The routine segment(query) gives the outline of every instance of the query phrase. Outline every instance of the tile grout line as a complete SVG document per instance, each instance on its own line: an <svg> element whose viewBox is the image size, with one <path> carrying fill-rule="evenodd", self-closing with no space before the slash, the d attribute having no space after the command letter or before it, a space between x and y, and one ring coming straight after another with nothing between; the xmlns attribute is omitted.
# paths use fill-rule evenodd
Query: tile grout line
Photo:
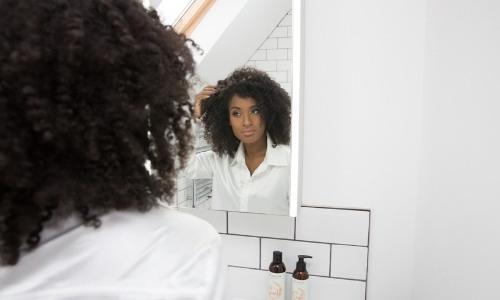
<svg viewBox="0 0 500 300"><path fill-rule="evenodd" d="M259 268L262 269L262 238L259 238Z"/></svg>
<svg viewBox="0 0 500 300"><path fill-rule="evenodd" d="M226 234L229 234L229 213L230 212L226 211Z"/></svg>
<svg viewBox="0 0 500 300"><path fill-rule="evenodd" d="M332 273L332 267L331 269L332 263L332 247L333 247L331 243L330 245L330 253L329 268L329 277L331 277Z"/></svg>
<svg viewBox="0 0 500 300"><path fill-rule="evenodd" d="M367 248L366 266L365 283L365 300L367 300L368 288L368 277L369 259L369 255L370 249L369 244L370 246L370 241L371 231L370 233L371 227L371 211L369 211L369 215L368 216L369 220L368 229Z"/></svg>
<svg viewBox="0 0 500 300"><path fill-rule="evenodd" d="M294 220L294 235L293 240L296 240L296 230L297 226L296 225L297 221L297 217L295 217Z"/></svg>

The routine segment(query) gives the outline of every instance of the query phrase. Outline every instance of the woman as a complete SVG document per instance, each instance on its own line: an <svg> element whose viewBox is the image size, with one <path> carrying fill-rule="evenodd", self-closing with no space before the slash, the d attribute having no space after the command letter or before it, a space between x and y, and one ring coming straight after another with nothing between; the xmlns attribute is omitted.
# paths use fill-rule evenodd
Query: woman
<svg viewBox="0 0 500 300"><path fill-rule="evenodd" d="M288 94L264 72L249 67L236 70L225 79L218 82L217 86L207 86L196 96L194 116L203 122L206 140L211 144L213 150L197 154L188 165L188 178L213 178L211 208L216 209L265 213L287 215L289 210L289 182L290 170L289 166L290 118L291 101Z"/></svg>
<svg viewBox="0 0 500 300"><path fill-rule="evenodd" d="M186 39L160 23L154 11L146 11L137 0L0 0L0 150L0 299L221 299L219 270L220 238L210 225L194 217L161 207L159 201L166 202L173 193L177 162L183 165L191 148L189 86L188 79L193 73L194 63ZM144 167L148 162L151 166L152 173Z"/></svg>

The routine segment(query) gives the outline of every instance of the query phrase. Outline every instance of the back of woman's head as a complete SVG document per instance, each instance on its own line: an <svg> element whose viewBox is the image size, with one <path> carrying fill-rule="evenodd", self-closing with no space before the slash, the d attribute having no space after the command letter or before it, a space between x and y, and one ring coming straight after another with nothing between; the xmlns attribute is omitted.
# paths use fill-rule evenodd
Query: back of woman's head
<svg viewBox="0 0 500 300"><path fill-rule="evenodd" d="M16 264L22 247L34 248L39 243L40 233L47 222L77 212L86 223L98 225L97 215L113 210L130 209L145 211L156 205L158 198L167 199L173 193L176 168L183 164L191 147L189 88L188 78L193 72L194 64L186 39L174 32L172 28L162 26L155 12L145 10L138 1L128 0L0 0L0 133L0 264ZM151 172L144 166L148 160L151 165Z"/></svg>

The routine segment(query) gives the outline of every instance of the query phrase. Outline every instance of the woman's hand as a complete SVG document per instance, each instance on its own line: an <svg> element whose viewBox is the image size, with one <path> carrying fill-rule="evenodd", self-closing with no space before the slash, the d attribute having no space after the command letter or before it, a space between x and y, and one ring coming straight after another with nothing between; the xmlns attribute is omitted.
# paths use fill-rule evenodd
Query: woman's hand
<svg viewBox="0 0 500 300"><path fill-rule="evenodd" d="M212 85L206 85L202 90L202 91L195 96L194 113L194 117L198 119L202 118L201 117L201 103L211 96L213 94L216 92L216 87Z"/></svg>

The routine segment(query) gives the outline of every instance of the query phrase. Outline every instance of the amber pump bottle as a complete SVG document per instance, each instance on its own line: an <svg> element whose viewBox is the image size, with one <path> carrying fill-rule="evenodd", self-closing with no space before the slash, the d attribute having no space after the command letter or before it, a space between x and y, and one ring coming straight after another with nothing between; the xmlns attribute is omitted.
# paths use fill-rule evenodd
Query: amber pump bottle
<svg viewBox="0 0 500 300"><path fill-rule="evenodd" d="M285 300L285 274L286 268L282 260L282 252L278 251L273 251L273 259L269 266L269 272L267 298L269 300Z"/></svg>
<svg viewBox="0 0 500 300"><path fill-rule="evenodd" d="M296 268L293 273L292 277L292 295L291 300L309 300L308 281L309 276L304 259L307 258L312 258L312 256L306 255L298 255L299 260L297 261Z"/></svg>

